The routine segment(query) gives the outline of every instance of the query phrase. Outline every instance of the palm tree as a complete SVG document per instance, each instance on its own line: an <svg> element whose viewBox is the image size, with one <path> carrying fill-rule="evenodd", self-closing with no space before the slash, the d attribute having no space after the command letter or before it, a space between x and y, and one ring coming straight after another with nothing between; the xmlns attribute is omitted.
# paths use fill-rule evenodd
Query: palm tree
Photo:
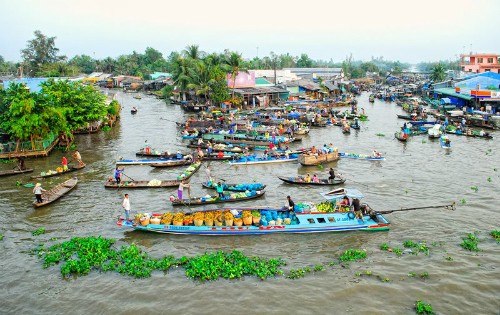
<svg viewBox="0 0 500 315"><path fill-rule="evenodd" d="M187 88L194 90L197 97L198 102L198 95L204 95L205 101L208 100L208 95L210 91L210 87L214 80L210 77L210 66L208 66L202 62L198 62L194 68L189 69L190 76L193 82L189 84L188 83Z"/></svg>
<svg viewBox="0 0 500 315"><path fill-rule="evenodd" d="M195 60L199 60L203 58L205 54L204 52L200 50L198 45L188 45L183 51L183 55L188 58Z"/></svg>
<svg viewBox="0 0 500 315"><path fill-rule="evenodd" d="M239 73L240 72L244 72L248 73L247 69L243 68L243 60L241 54L240 54L236 52L230 52L232 53L226 55L225 64L229 67L229 71L231 75L232 83L232 100L234 103L234 98L235 90L234 92L235 82L236 78Z"/></svg>
<svg viewBox="0 0 500 315"><path fill-rule="evenodd" d="M191 82L190 71L190 65L189 60L179 55L173 60L172 65L172 77L175 84L178 85L181 90L182 94L182 99L186 101L186 93L188 86Z"/></svg>
<svg viewBox="0 0 500 315"><path fill-rule="evenodd" d="M431 78L434 82L443 82L446 77L445 69L443 65L441 63L437 63L432 69Z"/></svg>

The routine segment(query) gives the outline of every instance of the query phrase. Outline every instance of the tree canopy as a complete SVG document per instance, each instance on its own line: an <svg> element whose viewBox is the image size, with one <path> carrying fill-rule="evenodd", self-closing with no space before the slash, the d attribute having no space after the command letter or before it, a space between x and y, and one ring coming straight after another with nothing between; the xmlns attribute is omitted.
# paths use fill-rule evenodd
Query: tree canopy
<svg viewBox="0 0 500 315"><path fill-rule="evenodd" d="M25 71L29 72L30 71L37 73L43 65L49 64L65 60L66 56L58 55L59 49L55 45L55 41L56 37L48 37L44 35L41 31L37 30L34 32L35 38L28 41L26 48L21 50L21 54L23 62L26 67Z"/></svg>

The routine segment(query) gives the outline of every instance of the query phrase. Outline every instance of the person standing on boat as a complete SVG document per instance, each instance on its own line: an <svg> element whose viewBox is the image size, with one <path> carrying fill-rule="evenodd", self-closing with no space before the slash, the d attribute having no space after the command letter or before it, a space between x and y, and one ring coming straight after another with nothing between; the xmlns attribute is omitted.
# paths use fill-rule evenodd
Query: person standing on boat
<svg viewBox="0 0 500 315"><path fill-rule="evenodd" d="M207 183L209 183L213 182L213 180L211 174L211 170L209 166L207 164L205 171Z"/></svg>
<svg viewBox="0 0 500 315"><path fill-rule="evenodd" d="M292 200L290 196L287 196L288 206L288 210L290 211L294 211L294 208L295 204L293 200Z"/></svg>
<svg viewBox="0 0 500 315"><path fill-rule="evenodd" d="M189 198L190 196L190 184L185 181L187 180L182 180L180 184L179 183L178 194L178 198L179 200L183 200L183 192L184 188L187 188L188 190Z"/></svg>
<svg viewBox="0 0 500 315"><path fill-rule="evenodd" d="M216 190L218 194L219 199L223 200L222 199L224 198L223 189L223 185L219 181L216 185Z"/></svg>
<svg viewBox="0 0 500 315"><path fill-rule="evenodd" d="M63 170L64 172L68 171L68 162L66 157L64 156L63 155L61 163L63 167Z"/></svg>
<svg viewBox="0 0 500 315"><path fill-rule="evenodd" d="M26 169L25 162L25 158L22 156L20 156L16 159L18 159L18 167L20 171L21 169L21 171Z"/></svg>
<svg viewBox="0 0 500 315"><path fill-rule="evenodd" d="M333 168L330 168L329 173L330 177L329 175L329 182L332 183L334 181L335 177L335 172Z"/></svg>
<svg viewBox="0 0 500 315"><path fill-rule="evenodd" d="M358 198L354 198L352 203L354 214L355 212L355 218L364 222L363 215L361 210L360 201Z"/></svg>
<svg viewBox="0 0 500 315"><path fill-rule="evenodd" d="M119 187L121 180L121 173L125 170L123 169L119 169L119 167L116 167L114 176L116 181L116 183Z"/></svg>
<svg viewBox="0 0 500 315"><path fill-rule="evenodd" d="M36 203L41 203L43 202L42 195L43 192L46 191L46 190L42 188L40 183L36 183L35 188L34 186L33 192L35 195L36 199Z"/></svg>
<svg viewBox="0 0 500 315"><path fill-rule="evenodd" d="M124 199L122 203L122 206L124 210L125 214L125 218L127 222L131 222L130 217L130 213L131 209L129 196L130 195L126 194L124 195Z"/></svg>
<svg viewBox="0 0 500 315"><path fill-rule="evenodd" d="M78 150L75 150L75 154L74 152L73 157L78 163L80 167L81 166L85 165L85 164L82 160L81 154L80 154Z"/></svg>

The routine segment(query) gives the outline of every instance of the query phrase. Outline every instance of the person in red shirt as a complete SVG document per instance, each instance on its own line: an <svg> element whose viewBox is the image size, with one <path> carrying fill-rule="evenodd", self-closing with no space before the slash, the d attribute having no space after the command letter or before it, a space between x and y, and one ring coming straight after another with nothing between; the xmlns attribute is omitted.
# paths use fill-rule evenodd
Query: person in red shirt
<svg viewBox="0 0 500 315"><path fill-rule="evenodd" d="M272 150L273 150L274 146L273 142L269 142L269 149Z"/></svg>
<svg viewBox="0 0 500 315"><path fill-rule="evenodd" d="M63 167L63 171L68 171L68 162L66 157L64 156L63 155L61 163Z"/></svg>
<svg viewBox="0 0 500 315"><path fill-rule="evenodd" d="M224 157L224 153L221 151L219 151L217 156L220 160L221 159Z"/></svg>

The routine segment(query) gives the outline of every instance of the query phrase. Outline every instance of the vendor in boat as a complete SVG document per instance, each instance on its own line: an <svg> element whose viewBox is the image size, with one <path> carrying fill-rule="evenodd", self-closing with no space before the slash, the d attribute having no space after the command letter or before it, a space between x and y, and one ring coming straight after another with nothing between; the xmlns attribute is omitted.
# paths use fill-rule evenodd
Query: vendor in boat
<svg viewBox="0 0 500 315"><path fill-rule="evenodd" d="M34 186L33 192L35 195L36 199L36 203L41 203L43 202L42 195L43 192L46 191L46 190L42 188L40 183L36 183L35 188Z"/></svg>
<svg viewBox="0 0 500 315"><path fill-rule="evenodd" d="M78 150L75 150L75 153L73 154L73 158L78 162L79 166L84 166L85 164L82 160L81 154L80 154Z"/></svg>
<svg viewBox="0 0 500 315"><path fill-rule="evenodd" d="M311 181L311 179L310 174L307 174L305 178L305 182L308 183L312 182Z"/></svg>
<svg viewBox="0 0 500 315"><path fill-rule="evenodd" d="M124 170L124 167L123 169L119 169L119 167L116 167L114 176L115 178L116 183L119 187L121 180L121 174Z"/></svg>
<svg viewBox="0 0 500 315"><path fill-rule="evenodd" d="M382 156L382 154L378 152L374 149L372 153L372 158L381 158Z"/></svg>
<svg viewBox="0 0 500 315"><path fill-rule="evenodd" d="M218 194L219 199L223 200L222 199L224 198L223 189L223 184L222 186L221 182L218 182L215 187Z"/></svg>
<svg viewBox="0 0 500 315"><path fill-rule="evenodd" d="M68 162L66 157L64 156L63 156L61 161L62 167L63 165L63 170L64 172L68 171Z"/></svg>
<svg viewBox="0 0 500 315"><path fill-rule="evenodd" d="M350 206L350 201L348 197L346 196L344 196L342 200L339 202L338 203L340 209L343 210L349 210Z"/></svg>
<svg viewBox="0 0 500 315"><path fill-rule="evenodd" d="M294 208L295 204L289 195L288 197L287 195L288 206L288 210L293 211L294 211Z"/></svg>
<svg viewBox="0 0 500 315"><path fill-rule="evenodd" d="M355 218L364 222L363 215L361 210L360 201L358 198L354 198L352 203L353 207L353 210L355 214Z"/></svg>
<svg viewBox="0 0 500 315"><path fill-rule="evenodd" d="M329 179L328 177L330 183L332 183L334 181L335 177L335 172L333 168L330 168L329 173L330 177L329 175Z"/></svg>
<svg viewBox="0 0 500 315"><path fill-rule="evenodd" d="M264 160L267 160L268 158L268 150L266 150L268 149L264 150L264 152L262 156L263 161Z"/></svg>
<svg viewBox="0 0 500 315"><path fill-rule="evenodd" d="M179 183L178 192L178 198L179 200L183 200L183 194L184 188L187 188L189 197L189 199L191 198L190 193L190 185L186 180L182 180L180 184Z"/></svg>
<svg viewBox="0 0 500 315"><path fill-rule="evenodd" d="M18 169L20 170L24 170L26 169L25 162L25 158L24 156L20 156L16 159L18 159Z"/></svg>
<svg viewBox="0 0 500 315"><path fill-rule="evenodd" d="M219 151L217 155L218 158L221 159L224 157L224 152L223 151Z"/></svg>
<svg viewBox="0 0 500 315"><path fill-rule="evenodd" d="M313 183L319 183L319 179L316 174L314 174L312 180Z"/></svg>
<svg viewBox="0 0 500 315"><path fill-rule="evenodd" d="M197 152L198 159L200 159L200 160L204 158L204 154L200 147L198 147Z"/></svg>

